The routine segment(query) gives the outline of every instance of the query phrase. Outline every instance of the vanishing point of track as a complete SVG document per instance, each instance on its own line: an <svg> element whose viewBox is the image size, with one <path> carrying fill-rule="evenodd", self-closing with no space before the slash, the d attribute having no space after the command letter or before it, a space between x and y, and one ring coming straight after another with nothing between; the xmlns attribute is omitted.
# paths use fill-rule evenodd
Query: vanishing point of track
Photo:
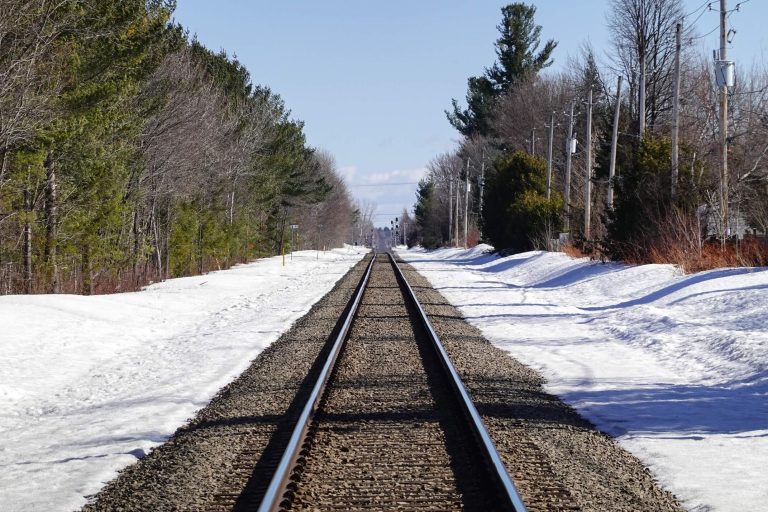
<svg viewBox="0 0 768 512"><path fill-rule="evenodd" d="M259 510L454 510L525 510L523 505L468 394L420 304L391 255L378 254L373 257L355 293L338 334L296 424L268 488L260 497ZM237 508L246 510L257 504L240 502Z"/></svg>

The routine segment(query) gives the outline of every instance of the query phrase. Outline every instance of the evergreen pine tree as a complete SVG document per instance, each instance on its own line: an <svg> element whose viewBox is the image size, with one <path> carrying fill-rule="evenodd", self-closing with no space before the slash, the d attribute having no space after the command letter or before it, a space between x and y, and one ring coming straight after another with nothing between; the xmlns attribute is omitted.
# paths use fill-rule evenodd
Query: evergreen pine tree
<svg viewBox="0 0 768 512"><path fill-rule="evenodd" d="M538 72L552 64L551 55L557 44L554 40L549 40L541 51L537 53L540 42L541 25L534 24L535 6L522 3L513 3L502 8L502 23L497 27L501 35L495 44L498 61L480 77L472 77L468 78L467 109L461 109L456 99L452 100L452 112L445 111L449 121L463 136L470 137L477 135L485 136L490 134L493 104L499 96L513 88L518 84L535 76Z"/></svg>

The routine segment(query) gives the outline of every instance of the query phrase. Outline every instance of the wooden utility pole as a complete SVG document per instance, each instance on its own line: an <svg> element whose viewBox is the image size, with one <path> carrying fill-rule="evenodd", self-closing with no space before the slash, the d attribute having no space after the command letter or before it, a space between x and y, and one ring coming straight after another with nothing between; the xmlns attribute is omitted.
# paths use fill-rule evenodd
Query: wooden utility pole
<svg viewBox="0 0 768 512"><path fill-rule="evenodd" d="M570 232L570 199L571 177L572 148L573 126L573 120L574 102L572 101L570 110L569 121L566 140L566 165L565 188L565 200L564 204L565 218L565 226L566 232Z"/></svg>
<svg viewBox="0 0 768 512"><path fill-rule="evenodd" d="M469 198L470 184L469 180L470 166L470 157L467 161L467 166L465 180L465 200L464 204L465 208L464 215L464 247L468 249L468 210Z"/></svg>
<svg viewBox="0 0 768 512"><path fill-rule="evenodd" d="M729 217L728 204L729 198L728 187L728 87L726 83L721 87L720 96L721 105L720 112L721 160L720 194L722 235L723 243L729 234ZM727 0L720 0L720 47L719 60L723 61L727 60Z"/></svg>
<svg viewBox="0 0 768 512"><path fill-rule="evenodd" d="M455 212L454 221L455 219L454 241L455 247L458 247L459 241L459 213L460 191L460 177L461 176L457 175L456 191Z"/></svg>
<svg viewBox="0 0 768 512"><path fill-rule="evenodd" d="M479 196L479 206L478 210L480 215L482 215L483 202L484 186L484 180L485 158L485 150L483 150L482 155L480 176L479 183L478 182L479 188L478 194Z"/></svg>
<svg viewBox="0 0 768 512"><path fill-rule="evenodd" d="M621 93L621 89L623 77L619 75L617 82L616 101L614 114L609 171L609 177L607 199L607 204L609 209L613 209L614 197L614 184L616 164L619 119L620 115Z"/></svg>
<svg viewBox="0 0 768 512"><path fill-rule="evenodd" d="M671 160L672 165L671 186L671 197L674 199L676 195L679 167L679 113L680 75L681 37L682 23L678 22L676 25L676 40L674 70L673 93L673 115Z"/></svg>
<svg viewBox="0 0 768 512"><path fill-rule="evenodd" d="M536 129L534 126L531 131L531 155L535 155L535 133Z"/></svg>
<svg viewBox="0 0 768 512"><path fill-rule="evenodd" d="M552 112L550 117L549 132L548 150L547 161L547 172L546 195L546 199L549 200L551 195L551 186L552 164L553 143L554 133L554 112Z"/></svg>
<svg viewBox="0 0 768 512"><path fill-rule="evenodd" d="M584 240L589 240L591 233L591 190L592 168L592 121L593 99L593 92L591 87L588 94L587 116L586 139L586 165L585 202Z"/></svg>
<svg viewBox="0 0 768 512"><path fill-rule="evenodd" d="M452 237L451 237L453 229L453 179L452 175L449 175L449 206L448 210L449 216L448 242L448 246L451 246L451 241Z"/></svg>

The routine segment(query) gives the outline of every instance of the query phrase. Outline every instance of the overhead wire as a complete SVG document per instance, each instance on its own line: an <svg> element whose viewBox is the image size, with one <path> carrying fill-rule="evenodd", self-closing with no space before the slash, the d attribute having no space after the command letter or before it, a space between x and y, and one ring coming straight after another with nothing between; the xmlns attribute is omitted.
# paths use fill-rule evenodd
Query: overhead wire
<svg viewBox="0 0 768 512"><path fill-rule="evenodd" d="M720 28L720 25L718 24L711 30L705 34L700 36L692 37L688 38L689 41L691 41L699 39L706 37L710 35Z"/></svg>
<svg viewBox="0 0 768 512"><path fill-rule="evenodd" d="M699 11L701 11L693 22L688 25L692 28L704 14L706 12L712 11L711 5L715 2L709 1L701 5L699 8L695 9L683 17L683 19ZM741 6L752 0L743 0L738 2L734 8L727 11L727 17L729 18L735 12L739 12ZM710 35L718 29L720 25L719 24L704 35L686 38L689 42L706 37L706 36Z"/></svg>
<svg viewBox="0 0 768 512"><path fill-rule="evenodd" d="M708 9L701 9L700 7L701 11L694 21L692 23L688 24L689 26L693 27L704 14L705 13L709 11ZM685 19L696 12L697 11L693 11L693 12L688 14L683 17L683 19ZM709 2L705 4L707 7L711 6L711 2Z"/></svg>
<svg viewBox="0 0 768 512"><path fill-rule="evenodd" d="M691 15L702 9L706 6L708 7L710 6L712 2L708 0L706 0L703 4L689 13L684 15L683 18L686 18Z"/></svg>
<svg viewBox="0 0 768 512"><path fill-rule="evenodd" d="M735 7L734 8L727 11L727 17L730 17L735 12L740 12L740 6L744 4L749 2L751 0L744 0L738 3L737 3Z"/></svg>

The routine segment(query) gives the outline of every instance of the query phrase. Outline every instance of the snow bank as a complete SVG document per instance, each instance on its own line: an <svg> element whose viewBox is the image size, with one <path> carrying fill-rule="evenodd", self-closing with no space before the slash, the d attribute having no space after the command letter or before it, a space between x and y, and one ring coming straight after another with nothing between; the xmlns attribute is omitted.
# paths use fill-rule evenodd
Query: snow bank
<svg viewBox="0 0 768 512"><path fill-rule="evenodd" d="M150 286L142 292L88 297L66 295L0 296L0 507L3 511L72 510L85 504L84 496L94 493L119 470L165 440L220 389L247 368L248 363L327 293L344 273L363 257L365 250L349 247L327 252L304 251L287 258L283 267L279 256L201 276L171 280Z"/></svg>
<svg viewBox="0 0 768 512"><path fill-rule="evenodd" d="M539 371L548 379L548 390L562 397L645 462L665 486L681 498L691 510L742 511L768 510L768 275L768 269L720 269L684 276L671 265L630 266L592 262L558 253L531 252L500 258L484 253L491 247L481 246L472 250L400 251L401 257L413 265L495 344Z"/></svg>

